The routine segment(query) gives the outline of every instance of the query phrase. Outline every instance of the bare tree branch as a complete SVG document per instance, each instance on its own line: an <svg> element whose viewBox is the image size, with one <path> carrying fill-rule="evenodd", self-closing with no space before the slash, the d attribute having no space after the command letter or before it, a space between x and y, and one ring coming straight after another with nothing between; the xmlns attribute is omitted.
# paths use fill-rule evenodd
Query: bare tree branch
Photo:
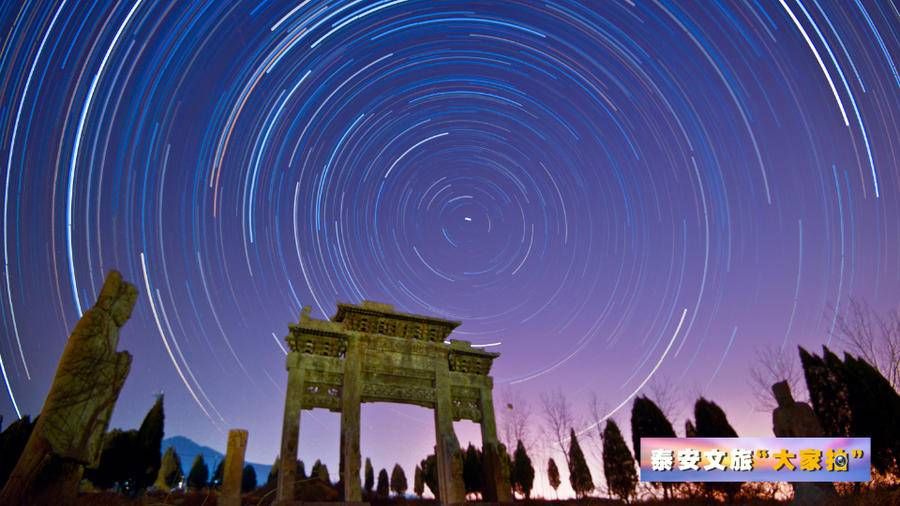
<svg viewBox="0 0 900 506"><path fill-rule="evenodd" d="M654 380L646 389L646 394L660 409L669 421L675 426L677 422L682 416L681 402L682 400L679 395L679 389L676 383L668 378L663 377Z"/></svg>
<svg viewBox="0 0 900 506"><path fill-rule="evenodd" d="M563 454L567 470L569 467L569 457L566 444L570 430L575 426L575 417L570 404L568 400L560 389L552 393L545 393L541 395L542 409L542 414L544 419L547 436L551 443L556 445L558 450Z"/></svg>
<svg viewBox="0 0 900 506"><path fill-rule="evenodd" d="M531 404L517 392L506 386L500 393L500 426L501 438L510 452L516 447L517 441L522 441L527 451L531 452L535 442L530 429L530 420L532 413Z"/></svg>
<svg viewBox="0 0 900 506"><path fill-rule="evenodd" d="M900 389L900 313L896 308L883 315L878 314L864 301L851 298L846 310L837 316L834 335L849 353L859 356L881 372L895 390Z"/></svg>
<svg viewBox="0 0 900 506"><path fill-rule="evenodd" d="M807 395L802 370L799 366L794 353L786 353L776 346L758 348L756 352L756 360L750 371L750 381L751 389L755 399L755 408L759 411L771 411L777 406L772 389L772 385L781 381L787 381L795 398L799 401L805 401Z"/></svg>

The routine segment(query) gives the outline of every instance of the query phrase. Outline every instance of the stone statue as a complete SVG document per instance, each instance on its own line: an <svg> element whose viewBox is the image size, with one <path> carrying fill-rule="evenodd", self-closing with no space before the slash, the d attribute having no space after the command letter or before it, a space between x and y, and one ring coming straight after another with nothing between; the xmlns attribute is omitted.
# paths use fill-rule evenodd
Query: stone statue
<svg viewBox="0 0 900 506"><path fill-rule="evenodd" d="M773 433L778 437L821 437L825 434L814 412L809 404L795 401L787 381L782 381L772 385L772 390L778 405L773 412Z"/></svg>
<svg viewBox="0 0 900 506"><path fill-rule="evenodd" d="M772 385L772 390L778 405L773 412L773 433L778 437L824 437L824 432L813 410L809 404L795 401L792 395L790 387L787 381L782 381ZM822 504L835 495L832 483L802 482L804 483L792 483L794 491L794 504Z"/></svg>
<svg viewBox="0 0 900 506"><path fill-rule="evenodd" d="M123 280L117 271L109 272L95 305L80 318L66 344L55 375L36 425L21 456L0 495L0 504L58 505L74 503L84 466L92 467L98 464L105 434L113 409L130 370L131 354L116 351L120 329L130 317L138 295L136 288Z"/></svg>

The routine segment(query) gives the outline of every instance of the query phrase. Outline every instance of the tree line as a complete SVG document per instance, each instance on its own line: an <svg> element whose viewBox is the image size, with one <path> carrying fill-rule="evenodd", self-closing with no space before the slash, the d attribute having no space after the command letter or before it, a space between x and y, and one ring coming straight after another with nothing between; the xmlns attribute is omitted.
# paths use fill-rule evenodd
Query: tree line
<svg viewBox="0 0 900 506"><path fill-rule="evenodd" d="M501 431L505 436L516 435L538 439L552 455L562 456L569 475L569 483L578 499L602 493L629 502L638 499L641 492L665 499L702 496L709 500L732 502L739 496L772 498L777 491L785 491L777 484L765 487L758 484L723 483L647 484L639 491L638 461L641 437L677 437L676 430L666 411L671 412L671 400L662 395L659 403L647 395L637 396L632 403L630 417L631 447L627 444L617 423L603 414L596 399L590 404L594 422L580 433L576 432L577 414L563 392L542 396L540 409L541 421L534 423L529 403L514 397L501 412ZM879 369L860 357L845 352L842 358L825 346L819 356L799 346L798 354L811 406L826 435L838 437L871 437L874 485L896 483L900 476L900 432L895 429L900 416L900 397L895 386ZM700 396L693 405L693 419L684 420L682 437L738 437L723 408L713 401ZM598 438L600 468L592 473L578 438L584 435ZM544 471L548 483L556 494L561 484L558 463L550 456ZM781 375L786 369L771 369L766 379L770 388L775 383L790 379ZM599 488L594 480L602 473L606 485ZM527 497L527 492L513 488L520 496ZM532 434L536 425L541 427L540 434Z"/></svg>
<svg viewBox="0 0 900 506"><path fill-rule="evenodd" d="M149 489L168 491L178 488L199 489L219 487L222 482L224 459L220 461L211 476L202 455L195 457L186 478L183 474L181 460L174 448L168 447L163 454L161 448L165 424L164 397L159 394L137 430L114 429L105 434L98 467L84 469L84 481L92 488L102 490L114 490L130 496L135 496ZM24 448L37 420L25 415L0 433L0 489L4 485ZM246 492L257 488L256 470L248 464L242 472L242 490Z"/></svg>

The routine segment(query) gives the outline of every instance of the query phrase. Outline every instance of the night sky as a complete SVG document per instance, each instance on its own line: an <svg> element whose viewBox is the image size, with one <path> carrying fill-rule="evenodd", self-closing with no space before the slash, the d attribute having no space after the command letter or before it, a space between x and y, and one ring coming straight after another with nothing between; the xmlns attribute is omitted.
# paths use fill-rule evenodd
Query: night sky
<svg viewBox="0 0 900 506"><path fill-rule="evenodd" d="M464 321L455 336L503 353L493 369L498 391L508 389L537 403L540 393L563 388L585 416L589 393L596 392L610 415L627 426L631 396L657 381L676 386L683 406L678 431L693 399L702 394L722 404L741 435L771 435L770 414L754 412L747 374L757 347L777 347L787 353L828 343L836 312L856 296L885 311L900 303L900 12L890 1L746 0L729 2L603 1L305 1L189 2L46 1L0 3L0 142L3 275L0 279L2 390L0 412L6 421L39 411L69 331L95 298L107 269L119 269L142 293L119 344L135 356L112 426L136 427L158 392L166 392L166 432L223 449L228 427L250 429L248 459L270 464L278 451L286 376L283 338L306 304L319 319L333 315L336 301L384 300L401 310ZM378 469L400 461L408 472L433 446L433 417L421 407L364 405L362 447ZM301 418L301 458L322 458L337 471L338 415L316 411ZM462 444L479 437L471 424L458 424Z"/></svg>

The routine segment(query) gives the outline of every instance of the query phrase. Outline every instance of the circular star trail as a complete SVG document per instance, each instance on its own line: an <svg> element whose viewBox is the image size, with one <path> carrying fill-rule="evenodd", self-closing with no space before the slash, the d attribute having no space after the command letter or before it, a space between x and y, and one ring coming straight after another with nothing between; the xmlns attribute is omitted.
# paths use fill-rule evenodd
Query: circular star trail
<svg viewBox="0 0 900 506"><path fill-rule="evenodd" d="M804 0L705 2L438 1L168 2L4 2L0 53L3 273L0 300L3 416L38 412L66 337L79 315L93 303L106 270L118 269L141 290L140 300L121 342L136 358L114 422L136 423L152 391L167 391L167 431L196 436L232 426L250 427L259 454L274 454L285 380L283 336L306 304L320 319L331 315L337 301L383 300L402 310L464 321L456 336L503 353L494 370L497 385L532 396L561 387L576 399L597 391L611 416L654 377L747 410L746 368L757 346L793 347L827 343L836 313L854 296L894 308L900 296L898 45L900 13L886 2ZM738 429L754 430L751 416Z"/></svg>

